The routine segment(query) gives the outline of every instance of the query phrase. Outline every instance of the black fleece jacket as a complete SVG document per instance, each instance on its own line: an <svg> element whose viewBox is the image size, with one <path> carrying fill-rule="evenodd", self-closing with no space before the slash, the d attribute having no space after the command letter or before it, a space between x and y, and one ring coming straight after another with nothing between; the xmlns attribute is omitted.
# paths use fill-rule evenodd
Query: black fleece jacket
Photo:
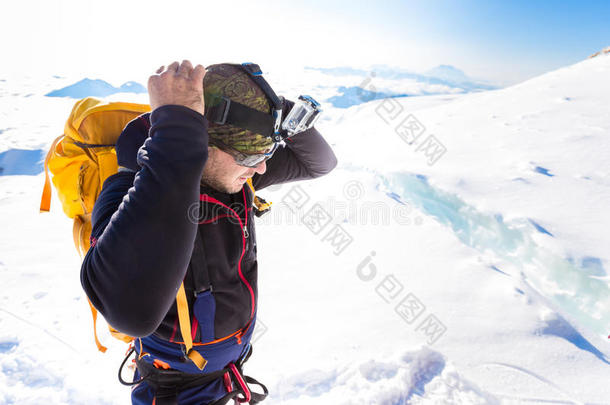
<svg viewBox="0 0 610 405"><path fill-rule="evenodd" d="M186 107L169 105L158 108L150 116L151 130L130 135L138 145L145 139L143 146L137 151L137 163L142 168L135 172L124 171L109 177L105 182L92 214L92 245L83 262L81 270L81 283L91 302L113 327L122 332L138 338L153 334L171 314L177 291L188 270L198 227L204 226L189 218L189 208L199 203L201 192L200 179L207 157L208 136L206 119L200 114ZM330 147L315 128L286 139L286 147L279 149L267 163L266 174L253 176L253 184L257 190L275 184L318 177L331 171L338 162ZM214 246L215 233L229 233L226 225L200 227L209 254L229 257L223 263L235 263L229 256L242 247L242 241L229 235L222 235L235 243ZM227 281L225 286L220 286L217 299L221 304L223 288L229 298L242 294L238 290L230 291L232 284ZM214 272L230 272L235 270L208 266L211 278L215 277ZM217 192L216 198L230 202L236 196ZM255 285L257 272L250 273ZM229 280L217 274L219 280ZM228 330L232 326L219 325Z"/></svg>

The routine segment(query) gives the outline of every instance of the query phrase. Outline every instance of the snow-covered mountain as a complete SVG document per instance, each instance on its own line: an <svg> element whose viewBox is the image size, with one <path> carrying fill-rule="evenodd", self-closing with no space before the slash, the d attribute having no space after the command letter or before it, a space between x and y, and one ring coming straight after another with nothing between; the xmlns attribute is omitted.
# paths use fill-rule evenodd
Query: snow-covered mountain
<svg viewBox="0 0 610 405"><path fill-rule="evenodd" d="M307 89L309 93L330 108L346 108L374 100L392 97L399 97L444 94L455 94L494 89L498 87L471 79L460 70L450 65L441 65L422 74L412 72L404 69L390 67L386 65L373 65L368 70L345 67L326 68L306 67L300 72L291 71L289 75L285 72L278 74L271 72L268 76L270 80L276 80L274 87L281 90L294 85L292 78L297 76L303 79L295 85L299 88ZM141 94L146 93L146 88L137 82L131 81L117 87L103 80L86 78L49 92L45 96L54 97L83 98L88 96L105 97L119 93L124 94L128 93ZM309 83L317 83L312 88ZM288 97L296 97L292 93Z"/></svg>
<svg viewBox="0 0 610 405"><path fill-rule="evenodd" d="M336 94L323 100L338 108L346 108L376 99L383 99L391 97L397 97L463 93L494 89L498 87L485 83L476 81L468 77L461 71L453 66L441 65L422 74L409 71L405 69L392 67L385 65L373 65L368 70L349 67L320 68L312 67L305 67L305 73L318 72L334 80Z"/></svg>
<svg viewBox="0 0 610 405"><path fill-rule="evenodd" d="M457 68L453 66L449 65L440 65L436 67L427 71L426 75L443 80L448 82L452 82L457 84L462 83L473 82L464 72Z"/></svg>
<svg viewBox="0 0 610 405"><path fill-rule="evenodd" d="M258 219L260 309L253 355L245 371L268 385L271 392L267 404L423 404L608 403L610 367L610 290L608 236L610 189L610 81L610 55L602 55L504 89L414 97L372 98L349 108L328 108L318 127L335 149L341 165L331 174L318 180L270 187L259 194L275 203L270 213ZM107 354L98 353L92 341L90 312L79 283L79 260L72 245L71 224L54 199L51 214L37 213L43 178L40 174L0 176L0 271L0 404L127 404L130 391L116 382L116 371L126 348L102 331L101 338L110 347ZM9 150L44 150L61 130L74 100L43 96L61 80L49 84L0 82L0 152L17 160L3 159L6 175L24 158ZM358 71L320 72L312 69L297 82L272 71L268 76L280 94L310 93L324 99L334 96L337 76L373 93L384 93L391 80L378 68L376 76ZM404 88L390 88L395 94L411 94ZM312 221L321 212L327 223ZM146 102L145 95L133 95L135 101Z"/></svg>
<svg viewBox="0 0 610 405"><path fill-rule="evenodd" d="M119 87L115 87L105 81L98 79L93 80L86 78L71 85L47 93L46 96L51 97L67 97L79 99L90 96L95 97L105 97L119 93L137 93L135 94L147 93L146 88L142 85L133 81L126 82Z"/></svg>

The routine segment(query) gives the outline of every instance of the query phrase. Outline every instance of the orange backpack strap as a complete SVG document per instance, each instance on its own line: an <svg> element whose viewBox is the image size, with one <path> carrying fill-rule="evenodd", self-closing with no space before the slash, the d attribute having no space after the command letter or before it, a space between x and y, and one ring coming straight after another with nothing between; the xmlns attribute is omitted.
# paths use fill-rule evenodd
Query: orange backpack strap
<svg viewBox="0 0 610 405"><path fill-rule="evenodd" d="M48 163L50 158L55 151L56 146L59 141L63 139L64 135L59 135L53 142L45 158L44 164L45 180L42 196L41 197L40 212L47 212L50 210L51 196L52 192L50 179L48 169Z"/></svg>
<svg viewBox="0 0 610 405"><path fill-rule="evenodd" d="M91 310L93 322L94 339L99 351L103 352L102 353L106 352L107 348L101 344L101 343L98 338L97 333L97 311L89 299L88 298L88 302Z"/></svg>
<svg viewBox="0 0 610 405"><path fill-rule="evenodd" d="M187 299L183 282L181 284L176 297L176 299L179 325L185 346L187 356L201 371L206 366L207 360L200 355L197 351L193 349L193 345L191 333L191 325Z"/></svg>

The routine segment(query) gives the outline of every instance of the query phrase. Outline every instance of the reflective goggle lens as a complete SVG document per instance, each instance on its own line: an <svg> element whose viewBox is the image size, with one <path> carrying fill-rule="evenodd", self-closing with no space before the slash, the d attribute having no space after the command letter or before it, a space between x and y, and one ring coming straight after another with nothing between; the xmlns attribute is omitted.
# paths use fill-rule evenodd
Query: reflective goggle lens
<svg viewBox="0 0 610 405"><path fill-rule="evenodd" d="M277 149L279 144L275 143L269 148L267 152L254 154L248 154L241 152L230 146L223 143L223 142L215 140L213 142L210 138L210 144L214 145L225 152L230 154L234 159L237 164L246 167L253 168L262 162L270 158Z"/></svg>

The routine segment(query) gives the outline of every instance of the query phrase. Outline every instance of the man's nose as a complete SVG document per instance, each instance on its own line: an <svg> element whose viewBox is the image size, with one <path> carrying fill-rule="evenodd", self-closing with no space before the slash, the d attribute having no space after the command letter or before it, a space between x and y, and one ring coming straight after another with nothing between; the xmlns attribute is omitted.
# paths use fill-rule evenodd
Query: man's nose
<svg viewBox="0 0 610 405"><path fill-rule="evenodd" d="M256 166L255 167L255 172L261 175L265 173L266 171L266 161L263 161Z"/></svg>

